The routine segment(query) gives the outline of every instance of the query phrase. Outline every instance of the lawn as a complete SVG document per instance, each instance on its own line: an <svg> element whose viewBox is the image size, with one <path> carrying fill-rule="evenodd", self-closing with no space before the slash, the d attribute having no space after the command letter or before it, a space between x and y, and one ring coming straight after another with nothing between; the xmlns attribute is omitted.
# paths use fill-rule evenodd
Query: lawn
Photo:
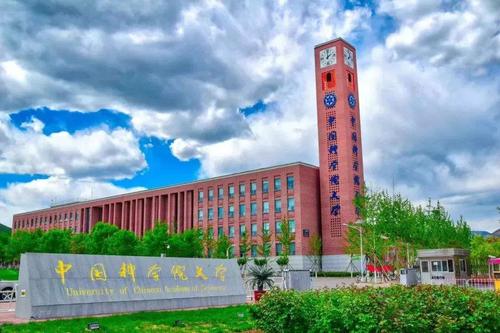
<svg viewBox="0 0 500 333"><path fill-rule="evenodd" d="M6 269L2 268L1 270L0 268L0 280L4 280L13 281L18 280L19 271L15 269Z"/></svg>
<svg viewBox="0 0 500 333"><path fill-rule="evenodd" d="M83 318L64 320L56 320L14 325L11 324L0 326L0 332L5 333L14 332L18 333L39 332L63 333L70 332L85 332L88 323L95 322L100 324L101 329L96 332L172 332L242 332L254 330L254 323L249 313L249 307L245 305L231 307L194 310L163 312L144 312L131 314L92 318Z"/></svg>

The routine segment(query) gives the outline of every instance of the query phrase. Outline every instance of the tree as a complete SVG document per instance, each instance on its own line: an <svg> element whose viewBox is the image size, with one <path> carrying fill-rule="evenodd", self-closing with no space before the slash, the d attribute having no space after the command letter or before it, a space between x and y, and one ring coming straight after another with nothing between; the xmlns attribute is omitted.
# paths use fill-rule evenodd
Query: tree
<svg viewBox="0 0 500 333"><path fill-rule="evenodd" d="M246 266L248 262L248 252L250 251L251 247L251 241L246 232L244 232L240 238L239 244L241 257L238 260L238 264L240 268L242 274L245 274L246 268Z"/></svg>
<svg viewBox="0 0 500 333"><path fill-rule="evenodd" d="M215 239L214 241L213 234L207 230L203 233L203 237L202 241L204 249L204 255L207 259L212 257L215 244Z"/></svg>
<svg viewBox="0 0 500 333"><path fill-rule="evenodd" d="M360 213L363 224L359 226L363 233L363 249L371 262L383 261L401 267L412 263L412 259L408 264L406 253L408 247L410 257L414 257L415 251L421 248L434 248L451 247L470 248L471 233L470 228L462 218L454 222L439 201L435 206L430 199L426 207L414 206L410 201L399 194L390 196L387 192L371 192L365 191L366 194L355 199L355 204ZM354 228L349 228L347 253L357 254L359 250L359 231Z"/></svg>
<svg viewBox="0 0 500 333"><path fill-rule="evenodd" d="M39 241L42 235L42 230L38 229L33 232L23 231L24 230L17 231L11 236L6 253L6 256L10 262L19 262L21 254L29 252L39 252Z"/></svg>
<svg viewBox="0 0 500 333"><path fill-rule="evenodd" d="M282 272L289 263L289 259L288 256L290 252L290 248L292 243L295 238L294 234L291 229L289 222L287 218L283 217L281 220L281 231L277 234L277 238L280 243L282 247L282 251L279 258L278 257L277 263L280 267Z"/></svg>
<svg viewBox="0 0 500 333"><path fill-rule="evenodd" d="M172 257L183 257L198 258L203 257L203 253L202 234L200 230L196 229L194 230L188 230L184 232L179 234L175 234L171 235L168 241L169 246L167 250L167 256Z"/></svg>
<svg viewBox="0 0 500 333"><path fill-rule="evenodd" d="M49 253L70 253L70 243L72 235L71 231L67 229L66 230L58 229L53 229L46 232L41 236L40 241L39 248L40 252Z"/></svg>
<svg viewBox="0 0 500 333"><path fill-rule="evenodd" d="M85 233L80 233L78 234L73 234L70 241L70 253L75 254L85 254L87 253L86 248L86 244L88 244L88 242L89 234Z"/></svg>
<svg viewBox="0 0 500 333"><path fill-rule="evenodd" d="M309 240L310 254L308 257L309 261L310 259L312 269L315 274L315 278L316 277L319 270L320 272L321 266L322 244L321 239L318 235L314 234Z"/></svg>
<svg viewBox="0 0 500 333"><path fill-rule="evenodd" d="M139 246L139 254L146 256L155 256L159 257L162 253L166 255L169 240L168 227L169 226L165 223L160 222L155 224L154 228L146 231Z"/></svg>
<svg viewBox="0 0 500 333"><path fill-rule="evenodd" d="M490 256L500 258L500 238L496 237L489 237L485 238L481 236L476 236L472 239L471 246L471 250L470 257L474 273L481 274L488 274L488 266L487 262Z"/></svg>
<svg viewBox="0 0 500 333"><path fill-rule="evenodd" d="M229 253L232 246L232 244L229 239L226 235L222 235L218 237L215 243L214 259L215 258L229 258Z"/></svg>
<svg viewBox="0 0 500 333"><path fill-rule="evenodd" d="M98 222L93 228L87 240L86 249L89 254L106 254L106 246L105 244L107 239L109 238L115 233L119 231L119 229L117 226L102 222Z"/></svg>
<svg viewBox="0 0 500 333"><path fill-rule="evenodd" d="M104 246L105 254L116 255L127 255L129 256L136 255L137 252L138 240L136 236L133 232L126 230L119 230L113 234L104 241Z"/></svg>

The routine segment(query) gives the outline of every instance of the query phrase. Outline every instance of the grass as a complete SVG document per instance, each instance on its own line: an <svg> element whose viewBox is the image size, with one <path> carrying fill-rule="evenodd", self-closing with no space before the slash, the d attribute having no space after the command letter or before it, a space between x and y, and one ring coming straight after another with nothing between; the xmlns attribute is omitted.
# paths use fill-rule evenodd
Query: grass
<svg viewBox="0 0 500 333"><path fill-rule="evenodd" d="M88 323L95 322L100 324L101 329L95 332L128 332L215 332L219 333L226 332L242 332L254 330L254 323L250 315L248 305L241 305L231 307L194 310L163 312L143 312L131 314L108 316L110 317L82 318L62 320L54 320L42 322L35 322L24 324L7 324L0 327L0 332L5 333L15 332L20 333L46 332L57 333L85 332ZM176 320L181 322L176 325Z"/></svg>
<svg viewBox="0 0 500 333"><path fill-rule="evenodd" d="M2 280L13 281L18 280L19 271L15 269L0 269L0 280Z"/></svg>

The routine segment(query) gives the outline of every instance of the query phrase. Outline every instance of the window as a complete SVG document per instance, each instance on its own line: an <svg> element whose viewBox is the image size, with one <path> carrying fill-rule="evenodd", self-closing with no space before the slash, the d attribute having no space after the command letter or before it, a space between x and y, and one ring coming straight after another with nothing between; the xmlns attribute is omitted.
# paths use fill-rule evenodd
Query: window
<svg viewBox="0 0 500 333"><path fill-rule="evenodd" d="M208 234L210 239L213 239L214 234L214 230L213 227L210 227L208 230Z"/></svg>
<svg viewBox="0 0 500 333"><path fill-rule="evenodd" d="M235 233L234 226L229 226L229 238L234 238Z"/></svg>
<svg viewBox="0 0 500 333"><path fill-rule="evenodd" d="M218 207L218 219L222 219L224 216L224 211L223 207Z"/></svg>
<svg viewBox="0 0 500 333"><path fill-rule="evenodd" d="M308 237L310 236L310 232L309 229L303 229L303 237Z"/></svg>
<svg viewBox="0 0 500 333"><path fill-rule="evenodd" d="M234 185L229 185L228 190L229 198L233 198L234 196Z"/></svg>
<svg viewBox="0 0 500 333"><path fill-rule="evenodd" d="M203 211L202 209L198 209L198 219L199 221L203 220Z"/></svg>
<svg viewBox="0 0 500 333"><path fill-rule="evenodd" d="M264 222L263 225L263 232L267 234L269 234L270 228L269 222Z"/></svg>
<svg viewBox="0 0 500 333"><path fill-rule="evenodd" d="M240 237L243 237L244 233L245 235L246 230L246 226L243 224L241 225L240 225L239 229L239 233Z"/></svg>
<svg viewBox="0 0 500 333"><path fill-rule="evenodd" d="M290 243L289 254L291 255L295 255L296 253L296 249L295 242L291 242L293 243Z"/></svg>
<svg viewBox="0 0 500 333"><path fill-rule="evenodd" d="M68 219L68 215L66 212L64 215L64 220L67 221Z"/></svg>
<svg viewBox="0 0 500 333"><path fill-rule="evenodd" d="M460 271L462 272L466 272L466 263L465 259L460 259L459 266L460 264Z"/></svg>
<svg viewBox="0 0 500 333"><path fill-rule="evenodd" d="M275 230L276 234L280 234L282 231L282 222L280 221L276 221L275 224Z"/></svg>
<svg viewBox="0 0 500 333"><path fill-rule="evenodd" d="M257 203L255 202L253 202L249 205L251 205L251 215L253 216L257 215Z"/></svg>
<svg viewBox="0 0 500 333"><path fill-rule="evenodd" d="M69 217L70 221L74 220L73 219L73 214L71 211ZM45 216L45 218L45 223L47 220Z"/></svg>
<svg viewBox="0 0 500 333"><path fill-rule="evenodd" d="M78 221L79 221L80 215L77 211L75 215L75 220ZM51 219L50 217L50 221L51 223Z"/></svg>
<svg viewBox="0 0 500 333"><path fill-rule="evenodd" d="M218 187L218 198L219 200L223 200L224 192L224 191L223 187Z"/></svg>
<svg viewBox="0 0 500 333"><path fill-rule="evenodd" d="M257 183L254 181L253 180L250 184L250 187L251 195L256 195L257 191Z"/></svg>
<svg viewBox="0 0 500 333"><path fill-rule="evenodd" d="M295 220L291 219L288 222L289 227L289 231L292 233L295 233L296 231L296 225Z"/></svg>
<svg viewBox="0 0 500 333"><path fill-rule="evenodd" d="M209 188L208 193L208 199L209 201L213 201L214 197L214 192L213 188Z"/></svg>
<svg viewBox="0 0 500 333"><path fill-rule="evenodd" d="M448 271L447 262L448 261L444 260L442 262L442 269L445 273L446 272Z"/></svg>
<svg viewBox="0 0 500 333"><path fill-rule="evenodd" d="M240 184L239 187L239 195L240 197L244 197L245 196L246 188L245 184Z"/></svg>
<svg viewBox="0 0 500 333"><path fill-rule="evenodd" d="M218 227L218 231L217 233L218 237L221 237L223 234L224 233L223 228L224 227L220 226Z"/></svg>
<svg viewBox="0 0 500 333"><path fill-rule="evenodd" d="M263 201L263 214L268 214L269 212L269 202L267 201Z"/></svg>
<svg viewBox="0 0 500 333"><path fill-rule="evenodd" d="M257 257L258 252L257 249L257 245L251 245L251 257Z"/></svg>
<svg viewBox="0 0 500 333"><path fill-rule="evenodd" d="M269 181L266 179L262 181L262 192L264 193L268 193L269 191Z"/></svg>
<svg viewBox="0 0 500 333"><path fill-rule="evenodd" d="M421 264L421 271L426 273L429 272L428 261L422 261Z"/></svg>
<svg viewBox="0 0 500 333"><path fill-rule="evenodd" d="M208 208L208 220L213 220L214 214L213 208Z"/></svg>
<svg viewBox="0 0 500 333"><path fill-rule="evenodd" d="M204 197L203 191L198 191L198 202L202 202L203 201L203 197Z"/></svg>
<svg viewBox="0 0 500 333"><path fill-rule="evenodd" d="M275 202L275 213L281 213L281 199L276 199Z"/></svg>
<svg viewBox="0 0 500 333"><path fill-rule="evenodd" d="M234 216L234 205L229 205L228 212L228 216L229 218L233 218Z"/></svg>
<svg viewBox="0 0 500 333"><path fill-rule="evenodd" d="M277 191L281 191L281 178L277 177L275 177L274 180L274 190Z"/></svg>
<svg viewBox="0 0 500 333"><path fill-rule="evenodd" d="M293 190L294 188L294 176L287 176L287 189L289 190Z"/></svg>
<svg viewBox="0 0 500 333"><path fill-rule="evenodd" d="M240 204L239 207L239 216L241 217L245 217L246 215L246 208L245 204Z"/></svg>
<svg viewBox="0 0 500 333"><path fill-rule="evenodd" d="M289 212L293 212L295 209L295 201L293 197L289 197L287 200L287 209Z"/></svg>
<svg viewBox="0 0 500 333"><path fill-rule="evenodd" d="M454 272L454 267L453 260L451 259L449 260L448 261L448 268L449 272Z"/></svg>
<svg viewBox="0 0 500 333"><path fill-rule="evenodd" d="M280 243L276 243L276 254L277 256L281 255L282 251L282 244Z"/></svg>
<svg viewBox="0 0 500 333"><path fill-rule="evenodd" d="M253 237L257 236L257 224L251 224L251 236Z"/></svg>
<svg viewBox="0 0 500 333"><path fill-rule="evenodd" d="M431 261L431 267L433 272L438 272L442 271L441 261Z"/></svg>

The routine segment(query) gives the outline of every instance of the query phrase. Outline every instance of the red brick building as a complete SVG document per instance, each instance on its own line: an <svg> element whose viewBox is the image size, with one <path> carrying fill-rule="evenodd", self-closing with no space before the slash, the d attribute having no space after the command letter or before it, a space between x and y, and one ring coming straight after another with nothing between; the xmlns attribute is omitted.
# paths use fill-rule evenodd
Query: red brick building
<svg viewBox="0 0 500 333"><path fill-rule="evenodd" d="M305 256L309 253L309 240L312 235L320 234L323 242L323 270L342 270L346 268L346 259L344 254L346 223L352 223L358 218L353 203L356 193L360 193L363 182L363 173L355 49L341 38L314 47L315 60L318 128L320 167L299 162L249 171L178 185L57 206L35 211L17 214L13 218L13 231L41 229L68 228L76 232L89 232L98 221L104 221L134 232L140 236L153 227L158 220L170 223L170 230L181 232L193 228L207 230L216 237L225 233L237 246L241 234L246 233L256 241L264 229L272 232L274 245L271 254L279 254L281 247L276 238L282 217L287 217L295 234L291 264L298 267L307 267L308 263ZM235 245L235 255L239 255L239 248Z"/></svg>

